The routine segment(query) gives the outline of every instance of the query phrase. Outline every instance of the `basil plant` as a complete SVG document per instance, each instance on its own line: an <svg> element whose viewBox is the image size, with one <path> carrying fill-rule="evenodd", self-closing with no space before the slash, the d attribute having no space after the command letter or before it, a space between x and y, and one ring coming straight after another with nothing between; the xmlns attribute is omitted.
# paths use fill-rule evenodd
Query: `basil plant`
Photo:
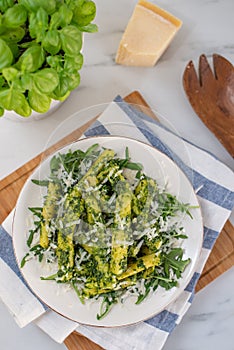
<svg viewBox="0 0 234 350"><path fill-rule="evenodd" d="M0 0L0 115L4 115L4 110L12 110L24 117L29 117L33 110L40 113L44 113L49 110L52 99L64 101L72 91L80 85L80 76L79 72L83 64L83 56L81 52L83 40L83 32L97 32L97 26L91 23L96 16L96 7L94 1L84 0Z"/></svg>

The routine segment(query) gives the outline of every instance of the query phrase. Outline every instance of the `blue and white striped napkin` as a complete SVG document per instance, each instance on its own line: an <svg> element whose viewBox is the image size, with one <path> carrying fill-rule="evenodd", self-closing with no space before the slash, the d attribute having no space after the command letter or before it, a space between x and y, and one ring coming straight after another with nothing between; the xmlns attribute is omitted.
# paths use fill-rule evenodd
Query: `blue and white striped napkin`
<svg viewBox="0 0 234 350"><path fill-rule="evenodd" d="M58 342L62 342L74 329L108 350L141 350L146 348L150 350L158 350L162 348L168 336L179 323L191 304L193 299L195 286L215 242L234 206L234 179L233 172L212 155L188 142L166 128L129 105L118 96L107 108L93 125L85 132L84 137L95 135L113 135L128 136L152 145L169 156L182 170L188 177L197 193L203 216L204 228L204 238L202 250L196 270L190 282L178 299L169 305L165 310L148 320L136 325L119 328L98 328L80 325L63 317L48 309L33 295L24 282L16 263L13 251L11 237L11 230L12 214L7 218L0 229L0 297L10 310L19 326L23 327L29 323L34 322Z"/></svg>

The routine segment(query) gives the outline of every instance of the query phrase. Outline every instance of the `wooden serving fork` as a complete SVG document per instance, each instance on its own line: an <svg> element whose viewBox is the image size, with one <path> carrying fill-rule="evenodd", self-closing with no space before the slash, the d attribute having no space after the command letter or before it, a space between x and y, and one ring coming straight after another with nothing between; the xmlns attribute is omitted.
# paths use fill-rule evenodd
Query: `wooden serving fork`
<svg viewBox="0 0 234 350"><path fill-rule="evenodd" d="M191 105L196 113L210 130L213 132L230 154L234 158L234 67L227 59L217 54L213 54L213 65L214 73L212 70L205 55L204 54L200 56L199 62L198 75L196 73L194 65L192 61L189 62L186 67L183 76L183 86Z"/></svg>

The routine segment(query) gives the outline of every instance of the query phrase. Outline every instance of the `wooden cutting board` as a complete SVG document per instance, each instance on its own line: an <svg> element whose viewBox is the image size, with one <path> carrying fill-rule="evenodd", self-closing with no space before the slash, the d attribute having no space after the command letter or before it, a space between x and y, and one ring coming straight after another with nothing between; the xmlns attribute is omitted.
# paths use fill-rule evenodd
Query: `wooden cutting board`
<svg viewBox="0 0 234 350"><path fill-rule="evenodd" d="M95 116L92 120L80 128L76 130L42 153L37 156L15 171L2 180L0 182L0 201L1 205L0 218L0 223L4 221L4 220L14 207L20 191L26 180L33 171L40 163L47 156L63 146L78 139L88 127L96 118ZM228 220L215 244L196 287L196 291L198 291L234 265L234 228ZM65 344L69 350L100 350L102 348L76 332L74 332L65 340ZM152 118L157 120L158 119L139 92L135 91L125 97L125 101L132 104L133 107L139 109Z"/></svg>

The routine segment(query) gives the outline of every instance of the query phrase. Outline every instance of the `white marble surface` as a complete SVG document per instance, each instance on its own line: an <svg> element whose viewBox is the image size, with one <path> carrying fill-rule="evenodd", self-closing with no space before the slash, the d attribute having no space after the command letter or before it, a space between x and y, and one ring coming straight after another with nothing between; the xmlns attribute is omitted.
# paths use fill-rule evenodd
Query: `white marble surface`
<svg viewBox="0 0 234 350"><path fill-rule="evenodd" d="M234 301L233 287L234 283L234 268L232 268L201 291L196 295L192 305L180 324L173 332L168 339L163 350L195 350L199 349L214 350L233 350ZM4 305L0 303L0 341L1 349L14 350L39 350L43 349L48 350L63 350L67 349L64 344L57 344L38 328L33 324L21 329L17 326L8 312Z"/></svg>
<svg viewBox="0 0 234 350"><path fill-rule="evenodd" d="M234 312L234 295L233 291L234 279L234 268L232 268L205 288L198 293L195 298L191 307L183 319L181 323L174 331L168 339L163 349L164 350L195 350L199 349L214 350L219 349L226 350L230 350L234 349L233 342Z"/></svg>
<svg viewBox="0 0 234 350"><path fill-rule="evenodd" d="M233 160L195 114L187 101L182 84L182 75L185 67L189 60L193 59L196 65L200 54L205 53L210 58L213 53L219 53L234 63L234 45L233 41L234 25L233 17L234 9L234 0L197 0L192 2L185 0L158 0L157 4L179 17L184 23L182 28L165 53L155 67L151 68L121 67L115 64L114 58L121 36L137 0L95 0L98 8L96 22L99 26L99 33L85 36L84 54L85 64L81 72L81 85L60 108L57 112L46 119L30 122L14 122L5 118L0 118L0 178L2 178L43 150L55 129L71 114L98 104L108 103L118 94L123 96L134 90L139 90L151 106L162 116L161 120L171 125L179 134L200 146L212 152L234 170ZM234 268L225 274L197 295L189 311L181 323L173 333L165 346L166 350L220 349L225 350L234 349L232 331L234 323L234 297L233 292ZM60 345L55 343L33 325L20 330L16 325L4 306L0 303L0 348L9 350L48 349L65 349L65 345ZM85 117L80 115L77 125L81 124Z"/></svg>

